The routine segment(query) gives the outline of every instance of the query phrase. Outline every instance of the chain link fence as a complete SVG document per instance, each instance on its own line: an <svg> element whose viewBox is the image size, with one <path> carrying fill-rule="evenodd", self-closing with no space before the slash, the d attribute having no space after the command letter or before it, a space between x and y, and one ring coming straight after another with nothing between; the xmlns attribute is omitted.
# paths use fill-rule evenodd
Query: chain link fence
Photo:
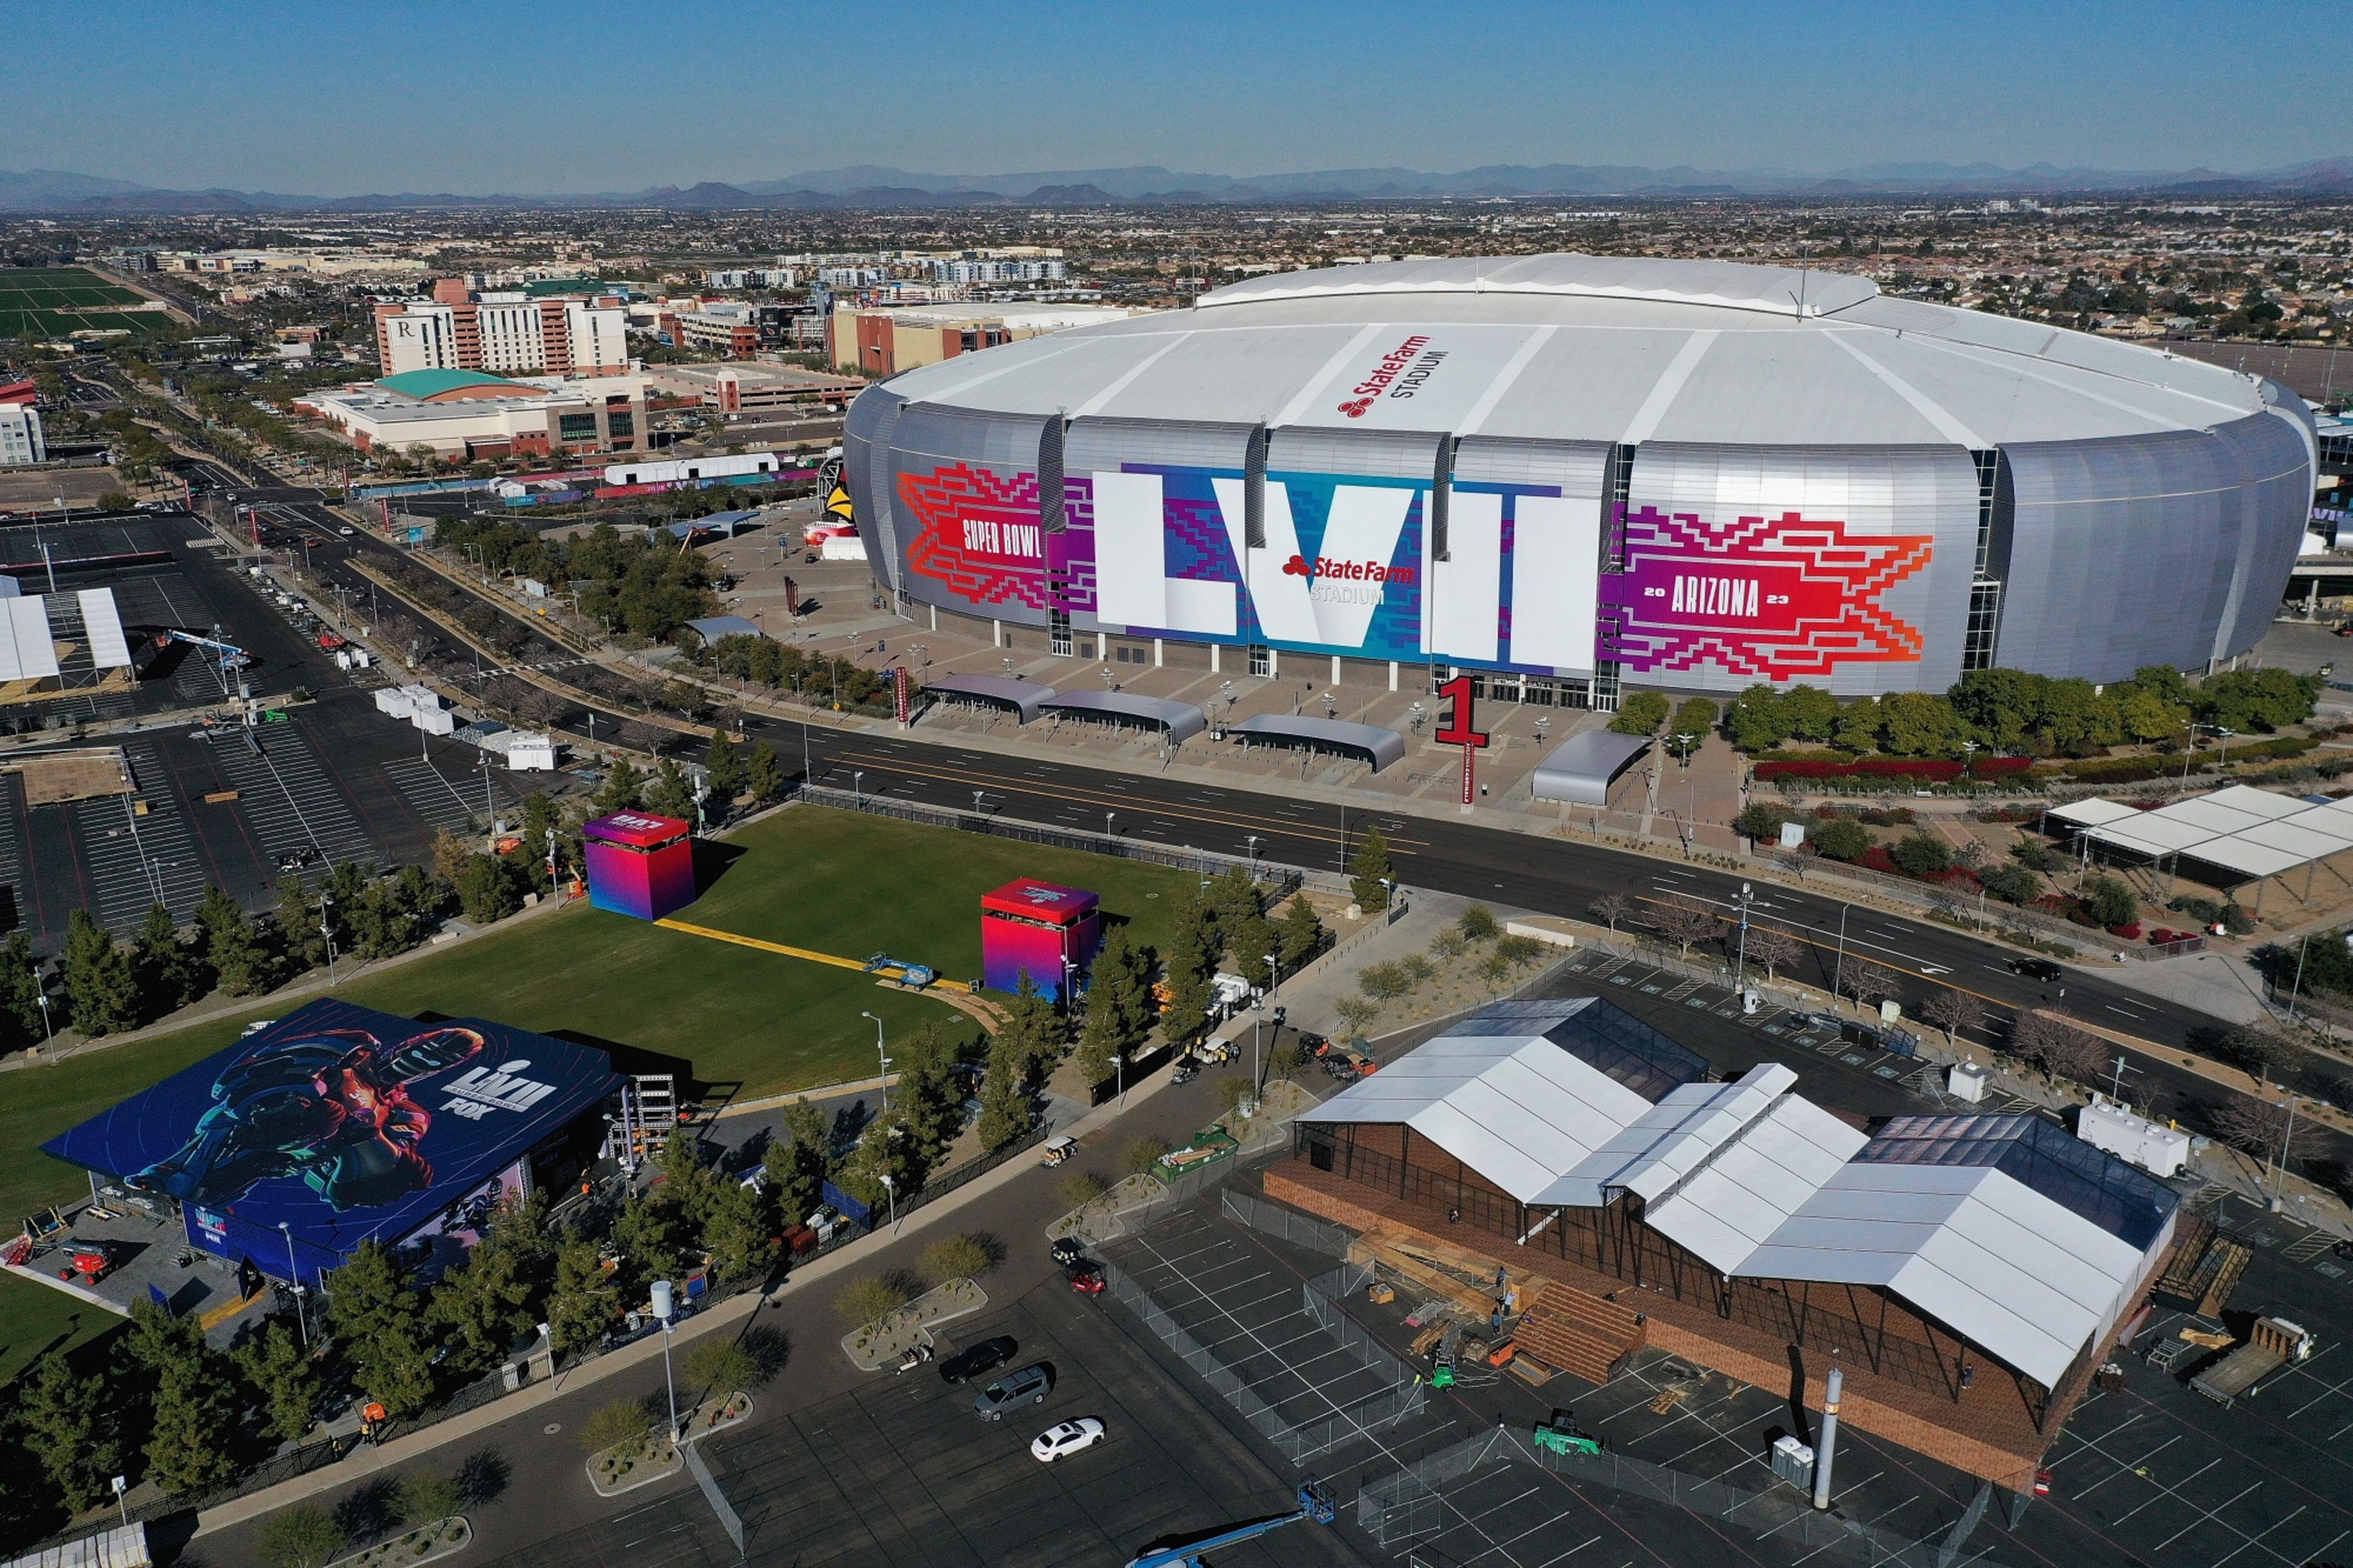
<svg viewBox="0 0 2353 1568"><path fill-rule="evenodd" d="M1236 867L1275 887L1275 899L1284 898L1303 886L1326 894L1345 897L1350 890L1349 879L1339 874L1187 847L1176 848L1114 836L1029 823L980 812L971 812L811 784L797 789L795 798L817 805L1063 848L1153 863L1200 874L1216 874Z"/></svg>
<svg viewBox="0 0 2353 1568"><path fill-rule="evenodd" d="M1356 1502L1358 1526L1385 1549L1440 1533L1467 1518L1448 1500L1448 1489L1483 1467L1527 1463L1580 1487L1597 1487L1744 1526L1757 1535L1799 1549L1805 1561L1828 1561L1875 1568L1952 1568L1966 1542L1990 1505L1991 1489L1983 1487L1938 1544L1911 1541L1867 1524L1811 1508L1810 1500L1789 1488L1754 1492L1609 1451L1595 1457L1536 1447L1530 1437L1501 1426L1440 1450L1361 1489Z"/></svg>
<svg viewBox="0 0 2353 1568"><path fill-rule="evenodd" d="M1328 1256L1346 1258L1355 1240L1354 1234L1338 1226L1313 1218L1291 1209L1228 1189L1221 1195L1221 1207L1226 1215L1245 1226Z"/></svg>

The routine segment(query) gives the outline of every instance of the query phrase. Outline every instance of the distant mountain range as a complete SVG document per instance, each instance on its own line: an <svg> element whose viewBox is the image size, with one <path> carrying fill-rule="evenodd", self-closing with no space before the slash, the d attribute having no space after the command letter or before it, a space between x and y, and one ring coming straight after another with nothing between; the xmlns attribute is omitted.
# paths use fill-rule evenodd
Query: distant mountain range
<svg viewBox="0 0 2353 1568"><path fill-rule="evenodd" d="M2124 171L2038 163L2014 170L1992 164L1886 163L1819 174L1770 168L1726 171L1630 165L1490 165L1447 174L1397 168L1336 170L1242 177L1171 171L1159 165L955 176L868 165L810 172L782 179L565 195L393 194L330 197L220 189L174 190L65 171L0 172L0 212L190 214L600 207L693 210L820 209L923 206L1096 206L1126 204L1243 204L1451 197L1671 199L1730 195L1792 197L1968 196L2143 194L2167 199L2353 195L2353 158L2334 158L2237 174L2208 169Z"/></svg>

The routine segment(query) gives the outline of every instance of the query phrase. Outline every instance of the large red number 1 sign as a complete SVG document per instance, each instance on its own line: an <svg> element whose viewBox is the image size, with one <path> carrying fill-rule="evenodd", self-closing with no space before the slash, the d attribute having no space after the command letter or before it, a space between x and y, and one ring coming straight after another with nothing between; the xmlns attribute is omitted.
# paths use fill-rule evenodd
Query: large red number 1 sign
<svg viewBox="0 0 2353 1568"><path fill-rule="evenodd" d="M1438 686L1437 693L1451 703L1445 721L1434 736L1442 744L1458 744L1463 747L1461 804L1466 809L1473 804L1473 757L1476 751L1489 745L1487 733L1472 729L1474 701L1472 677L1460 675Z"/></svg>

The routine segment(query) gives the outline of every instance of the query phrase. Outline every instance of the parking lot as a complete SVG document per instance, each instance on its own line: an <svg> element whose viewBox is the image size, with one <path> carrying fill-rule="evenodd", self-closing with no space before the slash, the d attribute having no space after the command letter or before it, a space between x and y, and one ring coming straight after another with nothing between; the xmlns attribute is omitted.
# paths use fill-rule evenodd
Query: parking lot
<svg viewBox="0 0 2353 1568"><path fill-rule="evenodd" d="M1198 1386L1172 1383L1142 1351L1106 1300L1075 1297L1056 1279L942 1332L942 1352L998 1333L1013 1335L1022 1346L1016 1364L1040 1359L1054 1368L1055 1389L1044 1404L990 1425L971 1413L972 1387L946 1387L933 1369L870 1377L851 1393L753 1424L704 1444L719 1484L744 1521L752 1562L987 1568L1124 1563L1151 1541L1291 1510L1293 1486L1224 1426L1225 1409ZM518 1568L735 1562L735 1551L690 1483L669 1485L640 1507L501 1560ZM1216 1555L1219 1568L1356 1562L1333 1531L1301 1523ZM1105 1421L1105 1441L1049 1467L1033 1459L1028 1445L1046 1426L1085 1415ZM836 1355L827 1326L813 1321L797 1355Z"/></svg>
<svg viewBox="0 0 2353 1568"><path fill-rule="evenodd" d="M367 687L380 679L340 670L308 634L308 623L265 595L213 545L195 518L163 515L42 529L52 556L94 563L59 571L58 588L111 588L127 630L169 626L221 637L247 653L242 671L226 671L205 648L167 651L153 676L131 690L67 695L0 711L0 722L18 731L83 724L82 744L121 744L134 782L132 795L28 807L19 777L0 773L0 882L9 890L3 916L27 929L39 951L55 952L71 910L82 907L117 933L132 931L157 900L185 921L210 881L254 910L274 904L278 880L290 873L313 880L339 859L385 866L426 858L438 830L464 831L512 812L525 792L570 781L484 770L475 747L424 736L375 710ZM258 695L310 694L251 731L200 723L197 712L219 704L242 675ZM185 713L188 721L157 724L157 718Z"/></svg>

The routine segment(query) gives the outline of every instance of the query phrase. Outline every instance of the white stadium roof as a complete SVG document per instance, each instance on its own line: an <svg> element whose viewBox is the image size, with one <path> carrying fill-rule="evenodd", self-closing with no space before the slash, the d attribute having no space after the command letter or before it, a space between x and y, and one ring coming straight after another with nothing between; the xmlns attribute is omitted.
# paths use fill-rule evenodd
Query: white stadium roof
<svg viewBox="0 0 2353 1568"><path fill-rule="evenodd" d="M2031 322L1882 296L1867 278L1719 262L1549 255L1397 262L1264 276L1201 295L1194 309L1145 315L1008 344L906 372L888 384L900 398L1007 414L1198 421L1534 438L1830 446L1992 446L2206 429L2265 409L2259 379L2142 347ZM1341 406L1364 367L1411 343L1414 356L1439 351L1408 400L1383 396L1352 416Z"/></svg>
<svg viewBox="0 0 2353 1568"><path fill-rule="evenodd" d="M2045 1386L2054 1387L2084 1346L2110 1326L2171 1239L2173 1208L2164 1189L2055 1127L2030 1117L1899 1117L1874 1139L1793 1092L1794 1071L1763 1063L1731 1083L1683 1082L1651 1100L1543 1034L1507 1032L1521 1018L1477 1015L1302 1116L1309 1123L1404 1123L1528 1206L1602 1207L1627 1192L1644 1201L1643 1222L1725 1276L1880 1287ZM1588 1002L1577 1026L1605 1031L1616 1009Z"/></svg>

